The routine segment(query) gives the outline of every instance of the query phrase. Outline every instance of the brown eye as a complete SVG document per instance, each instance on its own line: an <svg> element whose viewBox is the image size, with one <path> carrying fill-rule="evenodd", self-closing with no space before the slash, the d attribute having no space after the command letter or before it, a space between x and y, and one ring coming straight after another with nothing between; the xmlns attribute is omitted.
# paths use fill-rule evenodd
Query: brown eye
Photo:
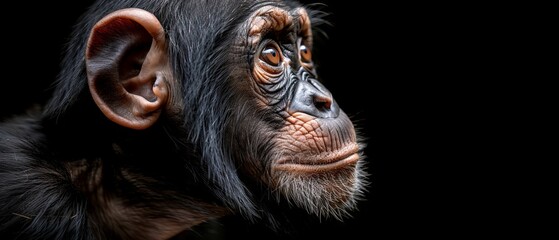
<svg viewBox="0 0 559 240"><path fill-rule="evenodd" d="M304 45L300 45L299 50L301 59L303 62L310 63L312 58L311 51Z"/></svg>
<svg viewBox="0 0 559 240"><path fill-rule="evenodd" d="M274 46L272 45L268 45L267 47L263 49L260 55L260 59L269 64L273 66L278 66L280 63L281 58L280 57L280 53L278 49Z"/></svg>

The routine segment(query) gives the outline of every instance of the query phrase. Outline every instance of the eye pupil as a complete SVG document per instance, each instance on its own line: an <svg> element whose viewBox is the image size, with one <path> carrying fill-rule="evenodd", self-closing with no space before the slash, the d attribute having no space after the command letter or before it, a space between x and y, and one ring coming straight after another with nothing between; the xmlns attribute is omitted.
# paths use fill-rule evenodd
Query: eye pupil
<svg viewBox="0 0 559 240"><path fill-rule="evenodd" d="M280 62L280 55L278 51L275 47L271 46L269 46L262 50L260 57L260 59L269 64L274 66L278 66Z"/></svg>

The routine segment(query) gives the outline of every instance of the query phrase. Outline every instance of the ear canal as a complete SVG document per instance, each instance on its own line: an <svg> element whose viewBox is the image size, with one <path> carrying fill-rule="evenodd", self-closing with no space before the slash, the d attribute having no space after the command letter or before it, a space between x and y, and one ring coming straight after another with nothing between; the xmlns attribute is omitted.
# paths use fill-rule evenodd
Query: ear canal
<svg viewBox="0 0 559 240"><path fill-rule="evenodd" d="M93 28L89 37L86 52L86 64L89 88L95 103L107 118L116 123L125 127L139 130L149 128L157 121L167 102L169 95L169 78L168 57L166 51L166 42L163 28L157 18L149 12L133 8L120 10L112 13L100 20Z"/></svg>

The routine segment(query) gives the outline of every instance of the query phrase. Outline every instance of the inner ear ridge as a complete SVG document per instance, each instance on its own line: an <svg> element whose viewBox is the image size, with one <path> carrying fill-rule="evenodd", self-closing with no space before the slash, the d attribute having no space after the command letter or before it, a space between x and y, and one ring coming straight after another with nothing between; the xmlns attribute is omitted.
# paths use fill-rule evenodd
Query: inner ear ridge
<svg viewBox="0 0 559 240"><path fill-rule="evenodd" d="M122 46L126 46L126 43L130 42L139 35L151 37L142 25L134 21L134 20L121 17L117 17L111 21L106 21L95 27L95 31L93 31L88 43L88 47L87 58L95 58L95 56L104 55L111 53L122 52ZM127 39L129 41L123 41L123 39Z"/></svg>
<svg viewBox="0 0 559 240"><path fill-rule="evenodd" d="M130 37L136 38L130 42L133 44L129 44L124 51L119 62L119 76L120 80L124 80L132 78L140 74L142 67L147 55L150 50L152 45L153 39L145 29L140 29L142 30Z"/></svg>
<svg viewBox="0 0 559 240"><path fill-rule="evenodd" d="M120 80L128 79L139 74L143 63L151 47L153 41L153 37L149 33L141 24L129 19L117 18L114 23L112 21L110 25L106 23L96 29L95 33L91 37L89 44L87 57L90 63L101 68L114 68L113 63L115 62L119 63L118 70Z"/></svg>

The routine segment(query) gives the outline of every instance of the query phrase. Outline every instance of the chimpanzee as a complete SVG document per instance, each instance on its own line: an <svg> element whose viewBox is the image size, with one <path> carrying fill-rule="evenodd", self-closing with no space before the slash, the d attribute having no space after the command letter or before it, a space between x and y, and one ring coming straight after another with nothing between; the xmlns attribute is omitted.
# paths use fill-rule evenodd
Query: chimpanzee
<svg viewBox="0 0 559 240"><path fill-rule="evenodd" d="M169 239L206 222L235 214L250 222L265 222L271 229L280 230L290 211L304 213L322 219L344 219L350 217L364 197L368 180L363 153L365 145L350 119L340 108L318 76L312 55L314 29L320 21L320 12L296 1L264 0L222 1L147 0L99 0L94 2L76 24L66 48L52 96L44 106L4 121L0 126L0 236L4 239Z"/></svg>

